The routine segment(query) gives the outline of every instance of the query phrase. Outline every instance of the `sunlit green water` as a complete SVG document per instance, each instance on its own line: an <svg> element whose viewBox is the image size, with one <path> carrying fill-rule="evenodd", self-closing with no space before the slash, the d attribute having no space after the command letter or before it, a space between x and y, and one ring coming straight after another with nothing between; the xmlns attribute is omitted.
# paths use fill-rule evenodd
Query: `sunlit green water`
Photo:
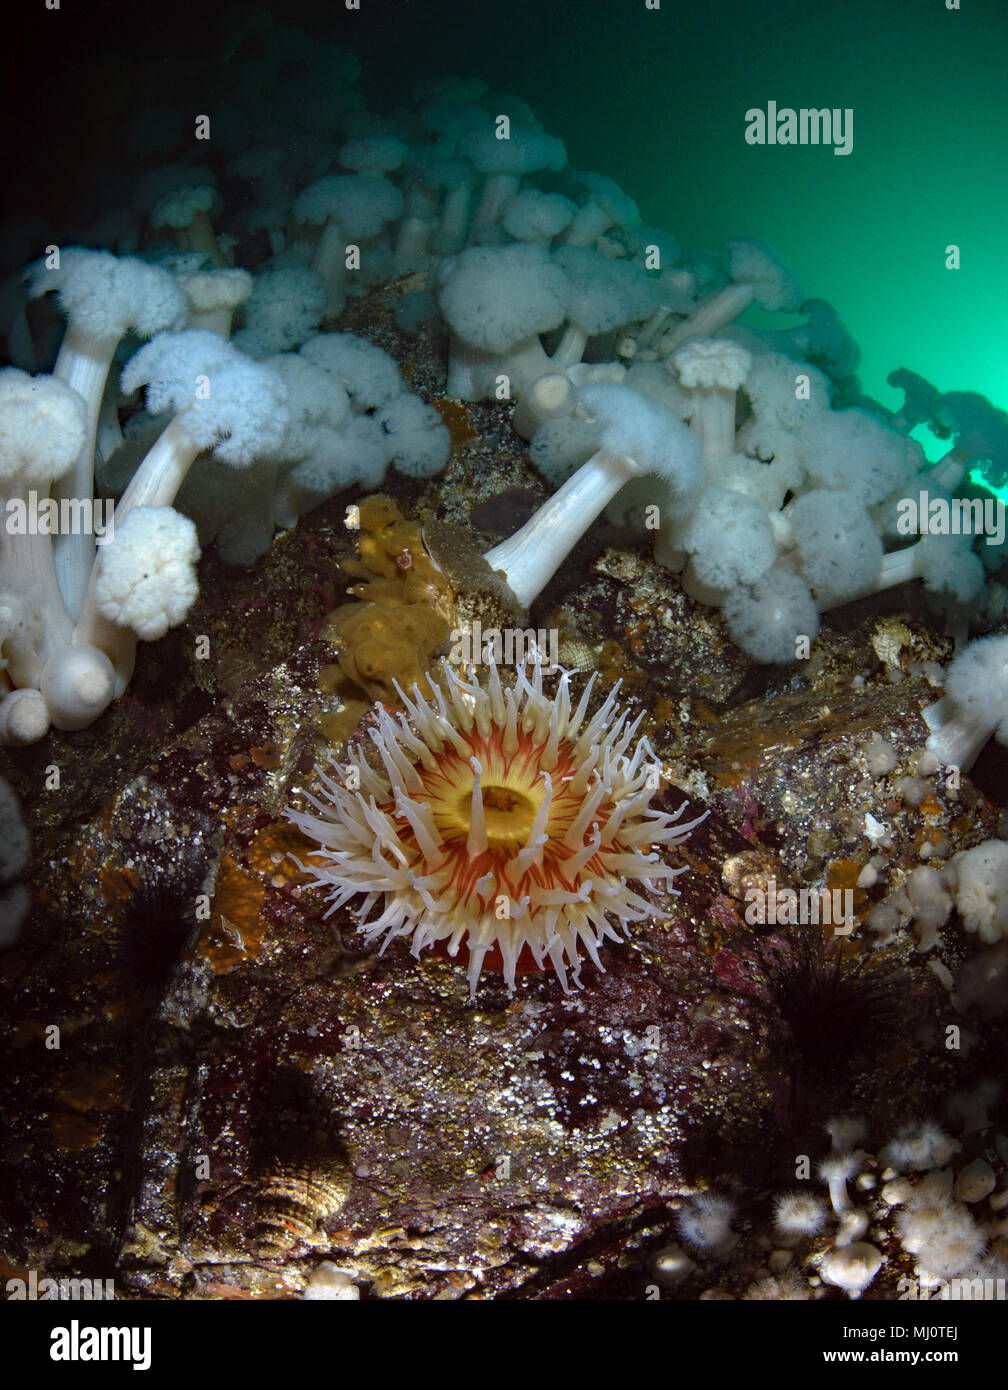
<svg viewBox="0 0 1008 1390"><path fill-rule="evenodd" d="M377 108L404 101L417 78L454 72L483 75L492 87L522 94L567 146L573 166L609 173L636 198L647 220L670 228L688 245L716 250L727 237L753 234L770 242L812 295L833 302L862 347L862 389L892 405L900 398L884 382L892 369L905 364L944 390L975 389L1008 408L1008 155L1008 0L962 0L962 9L949 11L946 0L662 0L656 11L641 0L360 0L360 12L347 11L344 0L293 0L270 10L274 24L294 24L355 50L365 63L361 87ZM14 185L7 210L27 211L42 199L50 150L107 175L128 132L103 117L102 81L135 58L169 63L150 83L154 100L172 102L171 63L185 71L206 29L235 36L238 63L256 4L159 6L108 0L94 7L19 7L25 34L16 47L2 101L27 146L0 173ZM745 143L745 112L773 100L781 106L853 108L854 146L846 158L825 147L758 147ZM69 100L65 74L79 77L82 53L106 75ZM961 269L945 269L946 246L960 247Z"/></svg>
<svg viewBox="0 0 1008 1390"><path fill-rule="evenodd" d="M687 244L715 249L729 235L763 236L802 280L807 294L833 302L861 345L863 389L892 405L901 398L884 383L889 370L906 364L944 390L973 389L1008 407L1008 74L1008 5L1002 0L964 0L962 11L947 11L942 0L848 0L828 6L794 1L690 5L664 0L658 12L624 0L463 5L435 1L394 6L395 22L381 27L372 14L361 23L367 87L392 99L418 72L469 71L529 99L551 131L563 136L573 165L609 173L636 198L647 220L669 227ZM825 147L752 147L744 141L745 112L774 98L779 105L854 108L854 152L843 158ZM961 270L945 269L945 247L960 246Z"/></svg>

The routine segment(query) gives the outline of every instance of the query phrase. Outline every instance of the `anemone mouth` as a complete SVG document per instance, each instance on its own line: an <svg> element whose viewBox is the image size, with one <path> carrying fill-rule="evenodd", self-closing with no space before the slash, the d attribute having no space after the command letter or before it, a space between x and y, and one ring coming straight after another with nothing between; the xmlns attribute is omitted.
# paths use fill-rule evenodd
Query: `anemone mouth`
<svg viewBox="0 0 1008 1390"><path fill-rule="evenodd" d="M422 798L429 804L435 825L445 843L453 847L470 839L475 819L479 822L487 853L511 857L528 843L548 789L539 767L544 745L523 733L518 734L515 747L506 752L501 738L492 734L471 739L471 759L446 750L435 775L420 773L423 784Z"/></svg>
<svg viewBox="0 0 1008 1390"><path fill-rule="evenodd" d="M502 851L519 848L525 843L531 831L538 806L523 790L509 784L497 785L485 785L481 788L487 841L489 850ZM468 836L471 799L471 793L458 804L457 812Z"/></svg>

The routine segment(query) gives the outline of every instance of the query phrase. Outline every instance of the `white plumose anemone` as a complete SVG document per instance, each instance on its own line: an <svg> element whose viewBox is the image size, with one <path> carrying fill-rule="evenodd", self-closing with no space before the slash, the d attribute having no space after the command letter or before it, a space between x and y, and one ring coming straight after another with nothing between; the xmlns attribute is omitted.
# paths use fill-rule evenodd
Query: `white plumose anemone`
<svg viewBox="0 0 1008 1390"><path fill-rule="evenodd" d="M630 888L631 881L649 890L669 883L684 869L665 866L654 848L679 845L698 822L650 809L658 763L645 737L627 754L644 714L632 721L613 690L593 717L586 717L594 678L572 710L568 673L562 673L555 699L543 694L540 662L516 671L513 685L504 688L493 660L483 684L470 666L464 677L442 662L444 690L428 675L432 698L399 692L410 719L375 706L377 726L369 731L385 770L375 771L356 748L348 752L348 768L317 769L321 792L307 798L318 813L287 811L288 818L320 846L307 870L329 892L330 914L353 898L364 897L356 916L368 944L410 936L413 954L442 941L451 957L466 943L471 1001L488 954L495 951L512 995L520 955L526 946L536 968L553 967L565 991L580 984L581 949L603 971L597 950L605 940L622 940L616 925L670 915Z"/></svg>

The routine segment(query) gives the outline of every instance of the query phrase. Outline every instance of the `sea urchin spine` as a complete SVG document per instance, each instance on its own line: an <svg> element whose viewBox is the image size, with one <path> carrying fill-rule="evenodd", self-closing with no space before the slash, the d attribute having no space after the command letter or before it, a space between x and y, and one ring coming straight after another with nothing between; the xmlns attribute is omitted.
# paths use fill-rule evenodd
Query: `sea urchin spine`
<svg viewBox="0 0 1008 1390"><path fill-rule="evenodd" d="M410 936L414 955L442 940L453 957L464 940L469 954L467 975L472 1001L487 953L499 948L507 987L513 994L518 958L526 946L539 969L551 965L567 993L569 977L580 988L581 947L601 971L598 949L606 939L621 940L615 926L668 915L629 887L631 881L651 890L684 870L664 865L653 848L679 845L698 822L650 809L656 759L645 737L626 755L644 714L631 722L614 689L590 720L587 713L594 676L572 711L568 674L561 675L555 699L543 694L541 662L516 670L514 685L504 688L492 659L484 685L470 666L465 679L443 662L445 691L429 675L430 701L414 685L411 698L396 687L410 719L376 706L377 727L369 730L385 772L376 771L353 749L345 779L317 769L323 795L307 797L319 814L289 811L288 818L320 846L307 870L329 891L329 915L354 897L364 896L356 917L368 944Z"/></svg>

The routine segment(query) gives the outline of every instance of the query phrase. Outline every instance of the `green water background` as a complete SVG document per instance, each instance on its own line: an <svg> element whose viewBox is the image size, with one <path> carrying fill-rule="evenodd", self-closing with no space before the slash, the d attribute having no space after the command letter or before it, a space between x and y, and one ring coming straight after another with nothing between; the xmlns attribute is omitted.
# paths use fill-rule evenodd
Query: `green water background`
<svg viewBox="0 0 1008 1390"><path fill-rule="evenodd" d="M455 71L482 75L494 87L525 95L550 131L564 138L572 165L610 174L637 200L645 219L670 228L686 245L714 249L733 234L767 239L811 295L832 301L861 345L863 389L893 406L902 398L884 380L894 367L908 365L944 389L978 389L1005 408L1008 398L1008 0L963 0L962 11L948 11L943 0L852 0L829 5L778 0L769 3L689 4L663 0L659 11L645 10L643 0L488 4L398 3L381 33L376 7L364 0L360 26L365 88L393 103L418 73ZM753 147L744 142L745 111L774 99L782 107L852 107L855 148L846 158L824 147ZM945 269L945 247L960 246L961 270Z"/></svg>
<svg viewBox="0 0 1008 1390"><path fill-rule="evenodd" d="M318 40L335 40L356 51L365 65L360 87L378 109L404 101L417 78L448 73L474 74L525 97L567 146L572 166L609 173L637 200L646 220L669 228L688 246L715 250L730 236L755 235L771 243L804 284L806 295L832 301L861 345L863 389L893 406L900 397L884 383L889 370L908 365L944 390L973 388L1008 408L1008 0L962 0L962 9L949 11L945 0L732 0L728 3L625 0L362 0L360 11L348 11L343 0L294 0L269 10L275 24L299 24ZM61 0L58 12L38 2L11 10L0 110L10 140L1 174L7 214L60 198L51 152L102 177L114 171L124 131L109 130L101 114L102 86L135 62L158 64L145 87L154 102L173 100L172 75L225 36L248 31L256 4L186 0ZM745 111L773 100L780 106L854 108L854 153L841 158L825 147L753 147L744 141ZM961 270L945 269L945 247L960 246ZM100 58L105 62L90 83L87 71Z"/></svg>

